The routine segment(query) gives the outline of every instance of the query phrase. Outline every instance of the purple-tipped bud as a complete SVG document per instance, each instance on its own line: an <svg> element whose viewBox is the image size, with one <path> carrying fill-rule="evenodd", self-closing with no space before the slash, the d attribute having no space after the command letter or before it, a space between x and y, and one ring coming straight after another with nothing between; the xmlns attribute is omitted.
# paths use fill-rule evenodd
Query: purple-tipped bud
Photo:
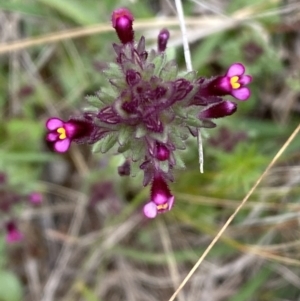
<svg viewBox="0 0 300 301"><path fill-rule="evenodd" d="M69 121L65 122L58 118L51 118L46 122L46 126L49 131L46 137L47 141L51 143L53 147L56 152L62 152L60 153L66 152L69 148L72 141L78 142L79 143L84 140L89 138L92 134L94 130L94 126L92 122L87 120L82 120L70 119Z"/></svg>
<svg viewBox="0 0 300 301"><path fill-rule="evenodd" d="M37 192L33 192L29 194L29 202L34 205L40 205L42 202L43 198L41 193Z"/></svg>
<svg viewBox="0 0 300 301"><path fill-rule="evenodd" d="M7 233L6 234L6 242L10 244L13 243L18 242L22 240L24 236L23 235L18 229L15 223L16 222L10 221L8 222L7 222L5 226L6 228Z"/></svg>
<svg viewBox="0 0 300 301"><path fill-rule="evenodd" d="M118 167L118 174L121 176L128 176L130 175L131 167L129 160L126 160L122 165Z"/></svg>
<svg viewBox="0 0 300 301"><path fill-rule="evenodd" d="M158 37L158 52L163 52L166 50L168 39L169 41L170 34L168 30L166 29L162 29L159 34Z"/></svg>
<svg viewBox="0 0 300 301"><path fill-rule="evenodd" d="M200 112L198 116L199 116L200 119L205 118L211 119L212 118L219 118L231 115L236 111L237 107L238 106L234 103L230 101L223 101L223 102L213 105L206 109Z"/></svg>
<svg viewBox="0 0 300 301"><path fill-rule="evenodd" d="M171 193L164 179L160 176L156 176L153 181L152 183L151 192L151 201L145 205L143 209L144 213L145 216L149 218L154 218L158 215L157 214L165 212L171 210L172 207L174 202L174 197Z"/></svg>
<svg viewBox="0 0 300 301"><path fill-rule="evenodd" d="M121 8L114 11L113 10L112 19L112 25L115 29L120 40L123 44L130 43L134 42L134 32L132 27L133 21L134 20L133 16L129 10L125 8Z"/></svg>
<svg viewBox="0 0 300 301"><path fill-rule="evenodd" d="M168 148L164 145L157 142L156 150L155 154L155 158L160 161L164 161L169 159L170 155L170 152Z"/></svg>
<svg viewBox="0 0 300 301"><path fill-rule="evenodd" d="M141 77L140 73L134 70L131 69L126 72L126 80L129 86L133 86L139 83L141 79Z"/></svg>

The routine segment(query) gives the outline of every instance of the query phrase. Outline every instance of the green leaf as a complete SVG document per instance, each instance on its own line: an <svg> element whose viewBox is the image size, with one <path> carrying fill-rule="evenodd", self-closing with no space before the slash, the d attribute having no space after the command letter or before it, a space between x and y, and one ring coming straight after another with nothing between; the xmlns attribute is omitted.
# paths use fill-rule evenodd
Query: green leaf
<svg viewBox="0 0 300 301"><path fill-rule="evenodd" d="M119 67L121 66L115 63L110 63L108 68L104 70L103 69L103 73L106 77L107 78L124 78L124 75L121 68Z"/></svg>
<svg viewBox="0 0 300 301"><path fill-rule="evenodd" d="M176 166L174 166L178 169L185 169L186 165L185 167L185 164L181 158L181 157L176 150L175 152L174 150L173 154L176 162Z"/></svg>
<svg viewBox="0 0 300 301"><path fill-rule="evenodd" d="M8 271L0 271L0 300L3 301L21 301L22 299L23 292L22 287L19 280L18 279L14 274Z"/></svg>
<svg viewBox="0 0 300 301"><path fill-rule="evenodd" d="M128 142L123 145L120 145L118 148L118 153L123 153L127 151L131 148L131 143L130 141L126 141Z"/></svg>
<svg viewBox="0 0 300 301"><path fill-rule="evenodd" d="M135 133L135 137L137 138L141 138L145 136L147 132L147 131L144 126L138 126Z"/></svg>
<svg viewBox="0 0 300 301"><path fill-rule="evenodd" d="M115 100L117 96L117 92L114 90L112 86L108 85L109 86L103 86L97 93L96 91L96 95L99 99L104 105L111 105Z"/></svg>
<svg viewBox="0 0 300 301"><path fill-rule="evenodd" d="M177 130L177 128L173 128L172 132L168 135L170 135L170 139L174 145L175 145L176 149L182 150L186 149L186 145L183 139L182 139L180 131Z"/></svg>
<svg viewBox="0 0 300 301"><path fill-rule="evenodd" d="M164 63L166 59L166 57L163 53L162 55L158 55L154 58L152 62L155 66L153 71L153 75L159 76L164 64Z"/></svg>
<svg viewBox="0 0 300 301"><path fill-rule="evenodd" d="M166 63L166 64L162 69L160 73L160 76L163 80L168 81L175 80L177 76L178 72L178 67L175 61L170 61Z"/></svg>
<svg viewBox="0 0 300 301"><path fill-rule="evenodd" d="M93 145L92 152L100 152L105 153L113 147L117 142L117 135L110 134L101 139L101 140L97 142Z"/></svg>
<svg viewBox="0 0 300 301"><path fill-rule="evenodd" d="M203 121L202 121L196 117L192 115L188 115L188 117L183 121L187 124L186 125L195 127L199 128L199 127L203 126Z"/></svg>
<svg viewBox="0 0 300 301"><path fill-rule="evenodd" d="M86 96L85 98L88 102L88 103L94 107L99 108L99 105L101 105L101 102L99 98L95 95L89 95L91 96Z"/></svg>
<svg viewBox="0 0 300 301"><path fill-rule="evenodd" d="M163 142L161 143L166 143L168 140L168 130L166 127L164 131L162 132L164 133L151 133L151 137L158 141Z"/></svg>
<svg viewBox="0 0 300 301"><path fill-rule="evenodd" d="M122 126L118 132L118 141L120 145L125 145L133 134L133 132L132 127L126 126Z"/></svg>
<svg viewBox="0 0 300 301"><path fill-rule="evenodd" d="M132 149L132 159L133 161L137 161L142 158L145 154L144 149L144 143L139 141L137 141L134 145L134 147Z"/></svg>
<svg viewBox="0 0 300 301"><path fill-rule="evenodd" d="M159 162L159 166L160 170L161 170L166 173L170 172L169 171L169 161L167 160L165 161L163 161Z"/></svg>
<svg viewBox="0 0 300 301"><path fill-rule="evenodd" d="M149 64L148 62L148 64L145 69L144 69L142 73L142 77L144 81L149 81L153 74L155 67L155 65L151 63Z"/></svg>

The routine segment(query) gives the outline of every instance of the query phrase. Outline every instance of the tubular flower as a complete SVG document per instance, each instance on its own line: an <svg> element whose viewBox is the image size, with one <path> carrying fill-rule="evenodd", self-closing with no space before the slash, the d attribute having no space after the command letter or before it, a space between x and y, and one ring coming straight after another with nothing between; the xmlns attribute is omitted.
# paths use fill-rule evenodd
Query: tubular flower
<svg viewBox="0 0 300 301"><path fill-rule="evenodd" d="M244 75L245 71L244 65L240 63L233 63L229 68L224 76L217 77L211 84L212 88L210 89L215 90L216 95L220 95L221 96L229 94L239 100L246 101L250 96L250 89L245 86L252 81L252 77L249 75Z"/></svg>
<svg viewBox="0 0 300 301"><path fill-rule="evenodd" d="M84 140L89 138L92 133L94 128L91 122L88 121L71 119L67 123L58 118L51 118L46 122L46 126L49 131L46 138L49 142L53 144L54 150L61 153L65 152L69 149L71 142L75 140L80 143L80 141Z"/></svg>
<svg viewBox="0 0 300 301"><path fill-rule="evenodd" d="M218 88L223 91L228 93L239 100L247 100L250 96L250 91L248 87L244 87L252 81L252 77L249 75L244 75L245 71L245 68L243 64L239 63L234 63L236 64L231 65L228 70L225 76L219 79Z"/></svg>
<svg viewBox="0 0 300 301"><path fill-rule="evenodd" d="M65 122L57 118L50 118L46 125L49 132L46 139L53 144L55 151L62 152L67 151L71 142L85 142L93 144L93 151L105 153L111 149L116 153L123 154L125 158L125 163L117 169L120 175L134 175L140 170L144 173L143 186L152 185L150 202L145 205L144 210L145 216L152 218L159 213L169 211L172 207L174 198L168 187L168 183L174 181L173 169L185 167L180 157L180 151L186 149L186 140L190 137L196 137L200 128L212 128L216 126L212 119L229 116L235 112L237 108L236 103L223 99L224 95L231 95L241 100L245 100L249 97L250 92L246 85L251 82L251 76L245 74L245 67L239 63L233 64L223 76L218 76L208 79L204 77L197 77L196 72L178 73L178 67L175 61L168 59L166 50L170 34L168 30L164 29L159 32L157 40L157 49L148 51L145 47L146 42L143 36L137 41L134 40L133 17L129 9L121 8L112 12L112 24L120 40L119 44L114 43L112 47L115 53L115 62L108 63L102 72L103 78L106 83L96 94L86 98L90 105L78 120L71 119Z"/></svg>
<svg viewBox="0 0 300 301"><path fill-rule="evenodd" d="M144 213L146 217L151 218L155 218L158 213L162 213L171 210L172 207L174 202L174 197L171 193L166 183L162 177L160 176L156 176L158 177L155 177L152 183L151 192L151 201L144 206Z"/></svg>

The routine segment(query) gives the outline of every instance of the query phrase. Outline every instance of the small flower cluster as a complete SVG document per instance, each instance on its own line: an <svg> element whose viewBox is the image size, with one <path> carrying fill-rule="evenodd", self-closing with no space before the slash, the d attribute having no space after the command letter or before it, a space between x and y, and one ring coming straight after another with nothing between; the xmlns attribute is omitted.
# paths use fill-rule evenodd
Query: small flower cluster
<svg viewBox="0 0 300 301"><path fill-rule="evenodd" d="M33 192L29 194L20 194L16 192L12 188L8 183L6 178L7 178L5 173L0 172L0 216L3 215L5 222L2 226L6 233L6 242L9 243L20 242L23 238L23 234L18 228L17 223L17 219L15 215L15 207L19 206L23 202L27 202L34 206L42 204L42 195L37 192Z"/></svg>
<svg viewBox="0 0 300 301"><path fill-rule="evenodd" d="M224 75L209 78L197 77L196 72L178 73L178 68L176 62L168 59L165 51L170 34L167 29L161 30L158 36L157 49L148 51L145 48L145 40L143 36L136 43L134 38L133 23L133 17L130 11L122 7L114 11L112 15L112 24L120 40L121 44L113 44L113 48L116 54L116 60L108 65L103 74L107 80L107 85L103 87L93 96L86 97L92 107L84 111L81 116L64 121L58 118L51 118L47 121L46 126L49 132L47 138L57 152L64 152L68 150L71 142L94 144L93 151L100 151L104 153L113 148L125 157L125 163L118 168L120 175L134 175L139 168L144 174L143 186L151 184L151 191L150 200L144 207L144 213L147 218L154 218L157 214L170 210L175 200L168 186L168 182L174 181L173 170L184 166L178 151L186 149L186 140L191 136L196 137L200 128L211 128L216 126L212 119L229 116L237 110L237 103L222 98L229 94L238 100L245 101L250 97L250 91L247 86L252 80L251 76L245 74L245 67L240 63L233 63Z"/></svg>

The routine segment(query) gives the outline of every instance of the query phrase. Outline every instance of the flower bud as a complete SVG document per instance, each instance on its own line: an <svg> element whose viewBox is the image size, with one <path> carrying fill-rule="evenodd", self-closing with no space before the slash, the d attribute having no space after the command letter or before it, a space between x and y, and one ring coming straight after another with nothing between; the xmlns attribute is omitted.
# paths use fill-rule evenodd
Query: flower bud
<svg viewBox="0 0 300 301"><path fill-rule="evenodd" d="M123 44L129 43L134 41L134 32L132 27L133 21L134 20L133 16L129 10L125 8L122 8L115 10L112 15L112 25L115 29L120 40Z"/></svg>

